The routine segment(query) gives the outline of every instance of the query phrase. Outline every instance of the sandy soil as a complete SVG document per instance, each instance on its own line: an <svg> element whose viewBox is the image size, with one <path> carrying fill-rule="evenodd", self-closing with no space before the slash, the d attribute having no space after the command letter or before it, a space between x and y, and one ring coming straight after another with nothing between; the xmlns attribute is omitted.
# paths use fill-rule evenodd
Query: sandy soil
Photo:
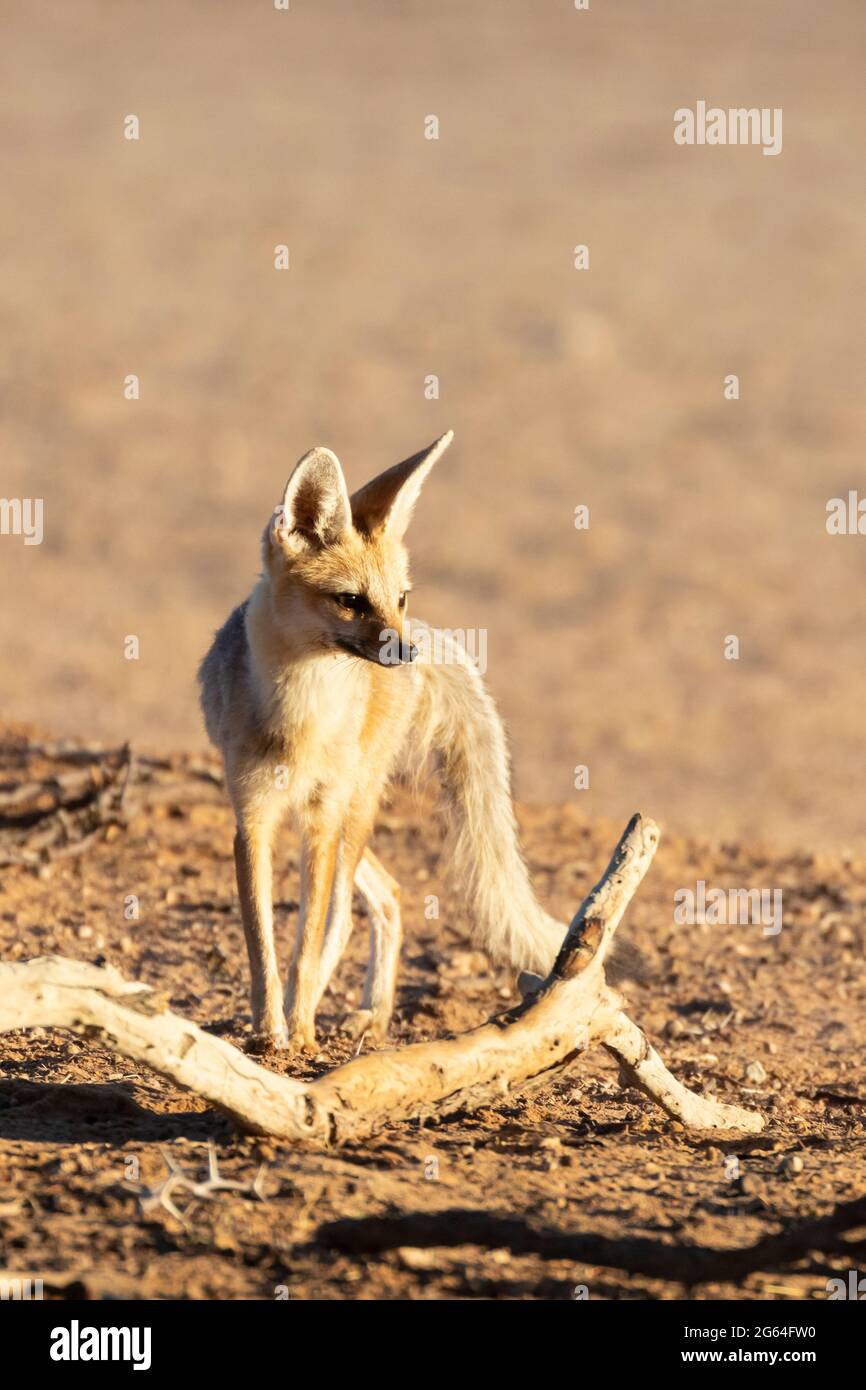
<svg viewBox="0 0 866 1390"><path fill-rule="evenodd" d="M514 0L296 3L283 15L264 4L81 0L10 8L3 23L0 158L6 212L0 286L3 495L45 498L43 546L0 538L1 628L4 712L70 733L186 748L200 737L192 675L212 631L252 584L261 528L295 459L316 441L337 449L354 484L453 426L458 441L429 484L413 530L418 613L446 627L487 629L490 682L512 729L519 795L623 820L636 803L683 832L763 835L824 847L863 846L859 788L864 745L866 554L862 539L825 534L825 501L861 484L864 448L862 4L785 0L670 0L650 12L640 3L527 6ZM673 110L700 100L784 108L784 150L774 159L754 148L684 149L673 144ZM590 245L590 271L572 269L572 247ZM273 246L290 245L291 270L273 270ZM121 138L126 114L141 117L141 140ZM741 400L723 400L723 378L740 375ZM590 790L574 792L574 765L590 766ZM126 634L141 638L140 661L122 659ZM728 633L741 640L739 663L722 659ZM424 116L439 115L440 140L423 139ZM140 401L123 398L127 374L140 375ZM578 503L590 506L590 531L573 529ZM440 399L424 399L427 375L439 375Z"/></svg>
<svg viewBox="0 0 866 1390"><path fill-rule="evenodd" d="M745 1246L784 1223L860 1195L866 1139L866 977L863 918L866 860L671 836L667 836L628 916L628 932L647 957L647 979L627 986L631 1010L689 1085L761 1109L769 1123L761 1137L740 1141L687 1132L633 1092L620 1090L614 1066L592 1051L563 1079L444 1125L394 1127L370 1142L329 1152L239 1136L225 1119L146 1070L64 1035L39 1031L0 1037L0 1268L41 1274L47 1295L272 1298L284 1287L294 1298L569 1298L584 1283L591 1298L682 1298L681 1285L499 1250L406 1248L373 1257L341 1255L316 1236L321 1224L338 1218L470 1208L529 1219L564 1231L643 1236L670 1244ZM131 822L75 860L5 871L0 894L0 955L7 961L51 952L111 964L170 993L171 1007L242 1046L248 1028L246 962L234 895L230 819L218 789L179 789L185 761L176 758L147 791L131 792ZM382 818L374 848L403 884L406 936L392 1045L467 1029L514 1001L513 982L470 946L458 905L443 887L429 810L398 793ZM568 916L605 866L621 825L587 822L574 809L526 808L520 816L537 889L559 914ZM759 927L684 927L673 924L673 891L703 876L721 887L769 877L785 891L785 926L777 937L764 937ZM216 1144L222 1174L249 1183L263 1163L265 1201L225 1191L190 1207L179 1222L166 1209L143 1207L137 1182L153 1188L167 1173L165 1154L198 1179L205 1176L208 1141ZM359 998L367 943L357 902L358 930L321 1015L321 1054L306 1064L272 1056L268 1065L309 1076L349 1057L355 1046L337 1031L340 1018ZM851 1262L817 1259L794 1270L752 1276L740 1286L702 1285L696 1297L825 1298L827 1279ZM279 949L284 963L297 909L297 844L287 832L276 887ZM3 788L46 770L11 741L3 756ZM440 922L424 918L425 896L440 894ZM123 903L131 893L140 899L140 920L125 920Z"/></svg>

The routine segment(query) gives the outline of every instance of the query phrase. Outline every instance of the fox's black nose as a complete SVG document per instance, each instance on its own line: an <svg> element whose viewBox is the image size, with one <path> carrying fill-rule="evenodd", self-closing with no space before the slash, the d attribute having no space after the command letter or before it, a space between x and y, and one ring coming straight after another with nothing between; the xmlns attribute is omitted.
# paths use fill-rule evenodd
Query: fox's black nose
<svg viewBox="0 0 866 1390"><path fill-rule="evenodd" d="M418 654L418 649L411 642L401 641L400 654L402 664L409 664L415 661Z"/></svg>

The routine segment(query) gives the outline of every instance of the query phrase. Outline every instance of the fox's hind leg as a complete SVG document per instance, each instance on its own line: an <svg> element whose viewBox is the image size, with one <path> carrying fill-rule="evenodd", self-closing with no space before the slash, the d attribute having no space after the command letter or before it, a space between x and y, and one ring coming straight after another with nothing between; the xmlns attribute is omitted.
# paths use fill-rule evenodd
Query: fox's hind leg
<svg viewBox="0 0 866 1390"><path fill-rule="evenodd" d="M344 1029L357 1037L368 1033L373 1040L380 1040L386 1036L393 1011L402 934L399 884L387 871L372 851L368 847L359 863L355 876L355 883L366 902L370 918L370 953L361 1008L349 1014L343 1022Z"/></svg>

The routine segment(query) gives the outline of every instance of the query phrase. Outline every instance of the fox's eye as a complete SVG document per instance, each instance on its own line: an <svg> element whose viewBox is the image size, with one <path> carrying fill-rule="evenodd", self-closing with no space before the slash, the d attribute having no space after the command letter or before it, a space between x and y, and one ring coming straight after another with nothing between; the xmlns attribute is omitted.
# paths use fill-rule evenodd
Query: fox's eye
<svg viewBox="0 0 866 1390"><path fill-rule="evenodd" d="M405 609L407 600L407 593L403 592L399 597L398 605L401 610Z"/></svg>
<svg viewBox="0 0 866 1390"><path fill-rule="evenodd" d="M362 596L356 593L348 592L343 592L333 596L336 602L343 607L355 611L361 611L364 606L364 601Z"/></svg>

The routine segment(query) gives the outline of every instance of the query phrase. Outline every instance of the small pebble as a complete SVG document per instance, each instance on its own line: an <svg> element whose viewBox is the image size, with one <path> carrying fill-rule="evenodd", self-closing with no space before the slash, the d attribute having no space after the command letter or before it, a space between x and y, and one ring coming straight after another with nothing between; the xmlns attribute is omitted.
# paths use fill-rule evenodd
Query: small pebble
<svg viewBox="0 0 866 1390"><path fill-rule="evenodd" d="M781 1171L791 1175L802 1173L804 1169L804 1161L801 1155L796 1153L785 1155L780 1165Z"/></svg>

